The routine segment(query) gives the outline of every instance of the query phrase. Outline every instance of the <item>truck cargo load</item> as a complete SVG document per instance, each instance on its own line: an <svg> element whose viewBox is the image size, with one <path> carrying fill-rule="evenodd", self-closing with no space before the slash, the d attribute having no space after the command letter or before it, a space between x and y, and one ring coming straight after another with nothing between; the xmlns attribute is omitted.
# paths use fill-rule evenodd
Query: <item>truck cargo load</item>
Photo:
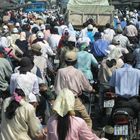
<svg viewBox="0 0 140 140"><path fill-rule="evenodd" d="M101 26L106 24L107 23L112 23L113 21L113 16L114 6L110 6L108 2L108 0L86 0L88 1L82 0L69 0L68 4L67 5L67 19L69 23L70 21L73 25L77 26L81 26L87 19L92 18L94 19L97 25L101 25Z"/></svg>

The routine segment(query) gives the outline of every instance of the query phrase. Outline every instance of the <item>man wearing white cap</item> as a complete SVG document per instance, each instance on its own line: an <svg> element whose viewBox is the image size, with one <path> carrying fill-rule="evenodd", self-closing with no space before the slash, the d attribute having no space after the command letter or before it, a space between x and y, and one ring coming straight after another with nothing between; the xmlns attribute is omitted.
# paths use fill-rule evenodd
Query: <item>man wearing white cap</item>
<svg viewBox="0 0 140 140"><path fill-rule="evenodd" d="M87 34L88 30L91 30L91 28L94 35L97 31L98 33L98 29L94 26L91 24L88 25L88 26L81 30L80 37L87 37L88 35Z"/></svg>

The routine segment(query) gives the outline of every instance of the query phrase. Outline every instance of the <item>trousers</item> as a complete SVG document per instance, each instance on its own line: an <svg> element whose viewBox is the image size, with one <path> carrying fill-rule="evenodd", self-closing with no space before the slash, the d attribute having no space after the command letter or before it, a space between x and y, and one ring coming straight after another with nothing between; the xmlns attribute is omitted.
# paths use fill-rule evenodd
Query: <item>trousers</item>
<svg viewBox="0 0 140 140"><path fill-rule="evenodd" d="M76 115L80 117L85 120L85 121L90 129L91 127L92 129L92 121L88 113L87 112L86 108L78 97L76 98L75 99L75 104L74 108Z"/></svg>

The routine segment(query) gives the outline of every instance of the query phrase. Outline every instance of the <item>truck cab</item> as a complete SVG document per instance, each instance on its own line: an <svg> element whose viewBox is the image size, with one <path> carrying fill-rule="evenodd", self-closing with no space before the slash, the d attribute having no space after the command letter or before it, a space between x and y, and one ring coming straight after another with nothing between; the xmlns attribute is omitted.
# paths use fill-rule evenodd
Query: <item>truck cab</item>
<svg viewBox="0 0 140 140"><path fill-rule="evenodd" d="M31 12L35 12L40 13L45 11L49 8L49 4L45 1L38 1L30 3L24 8L24 12L28 13Z"/></svg>

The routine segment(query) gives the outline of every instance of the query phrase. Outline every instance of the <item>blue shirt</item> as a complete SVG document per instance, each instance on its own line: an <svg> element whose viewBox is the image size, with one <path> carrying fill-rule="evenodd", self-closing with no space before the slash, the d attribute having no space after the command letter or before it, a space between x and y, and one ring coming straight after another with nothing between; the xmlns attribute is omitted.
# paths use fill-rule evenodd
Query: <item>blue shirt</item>
<svg viewBox="0 0 140 140"><path fill-rule="evenodd" d="M121 21L121 28L123 29L127 26L127 22L125 21Z"/></svg>
<svg viewBox="0 0 140 140"><path fill-rule="evenodd" d="M103 57L107 55L106 49L107 51L108 49L108 47L110 43L106 40L102 39L98 39L98 40L94 42L92 47L91 50L91 54L92 52L95 57L98 56L96 57L100 56L98 57Z"/></svg>
<svg viewBox="0 0 140 140"><path fill-rule="evenodd" d="M93 80L93 76L91 70L91 65L94 65L96 68L98 66L98 62L97 61L93 55L85 51L81 51L77 53L77 68L82 71L88 80Z"/></svg>
<svg viewBox="0 0 140 140"><path fill-rule="evenodd" d="M94 33L92 31L88 31L87 34L87 35L89 38L91 43L95 42L94 41Z"/></svg>
<svg viewBox="0 0 140 140"><path fill-rule="evenodd" d="M113 19L114 23L114 29L118 29L117 28L118 19L116 18Z"/></svg>
<svg viewBox="0 0 140 140"><path fill-rule="evenodd" d="M135 60L135 68L136 68L140 69L140 45L139 47L135 49L133 53Z"/></svg>
<svg viewBox="0 0 140 140"><path fill-rule="evenodd" d="M116 94L122 96L127 97L138 96L139 92L140 78L140 70L133 68L131 65L127 64L123 64L125 65L121 68L116 69L113 73L109 83L110 83L110 86L115 87L115 90Z"/></svg>

